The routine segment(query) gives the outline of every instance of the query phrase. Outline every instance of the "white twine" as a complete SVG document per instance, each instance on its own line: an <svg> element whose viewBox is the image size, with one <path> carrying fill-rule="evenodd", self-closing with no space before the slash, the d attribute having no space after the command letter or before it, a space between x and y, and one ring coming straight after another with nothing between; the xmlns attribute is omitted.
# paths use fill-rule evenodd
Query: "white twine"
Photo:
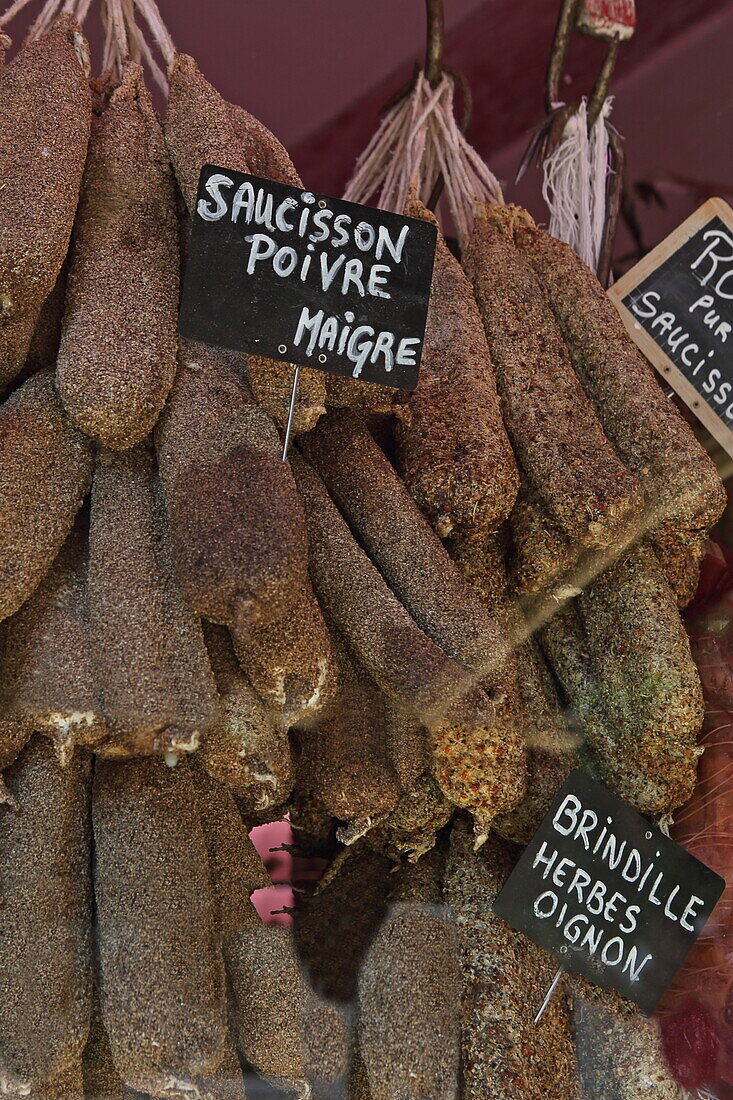
<svg viewBox="0 0 733 1100"><path fill-rule="evenodd" d="M454 112L454 80L445 72L434 89L421 71L418 76L411 92L385 114L377 131L359 159L344 194L346 200L365 204L374 197L379 208L402 213L411 188L424 203L428 200L438 177L442 172L445 188L444 193L461 249L465 246L472 227L474 205L480 201L504 202L500 184L460 131Z"/></svg>
<svg viewBox="0 0 733 1100"><path fill-rule="evenodd" d="M606 184L609 167L609 143L606 123L611 111L612 99L607 98L598 117L589 134L587 122L587 104L584 98L578 109L567 122L557 147L544 163L543 196L550 212L549 233L570 245L593 271L597 269L606 215Z"/></svg>
<svg viewBox="0 0 733 1100"><path fill-rule="evenodd" d="M168 88L166 76L154 56L151 47L136 20L136 10L142 16L152 40L160 51L168 68L175 58L175 47L157 6L156 0L100 0L99 9L104 31L103 70L113 69L119 76L123 62L128 58L146 64L152 76L165 93ZM27 36L27 40L34 40L47 31L61 12L71 14L81 26L87 17L94 0L46 0ZM0 29L25 8L30 0L14 0L0 18Z"/></svg>

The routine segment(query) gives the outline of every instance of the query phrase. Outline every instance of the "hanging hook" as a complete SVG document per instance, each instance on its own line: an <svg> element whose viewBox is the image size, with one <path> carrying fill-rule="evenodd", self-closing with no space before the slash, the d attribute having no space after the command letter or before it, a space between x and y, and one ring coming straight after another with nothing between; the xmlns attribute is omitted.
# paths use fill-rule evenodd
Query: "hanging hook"
<svg viewBox="0 0 733 1100"><path fill-rule="evenodd" d="M583 9L583 0L562 0L549 58L545 82L545 107L547 115L551 115L561 101L561 83L570 39L574 31L579 29L586 34L592 33L585 27L579 27L579 18ZM621 35L618 31L610 35L595 35L605 38L608 43L608 47L588 100L587 116L589 130L593 127L599 115L607 95L616 62Z"/></svg>
<svg viewBox="0 0 733 1100"><path fill-rule="evenodd" d="M549 116L560 102L560 85L571 35L576 26L578 13L582 0L562 0L556 25L545 78L545 111Z"/></svg>
<svg viewBox="0 0 733 1100"><path fill-rule="evenodd" d="M433 88L437 85L441 78L443 68L442 63L445 25L443 0L426 0L427 30L426 52L424 69L426 77Z"/></svg>

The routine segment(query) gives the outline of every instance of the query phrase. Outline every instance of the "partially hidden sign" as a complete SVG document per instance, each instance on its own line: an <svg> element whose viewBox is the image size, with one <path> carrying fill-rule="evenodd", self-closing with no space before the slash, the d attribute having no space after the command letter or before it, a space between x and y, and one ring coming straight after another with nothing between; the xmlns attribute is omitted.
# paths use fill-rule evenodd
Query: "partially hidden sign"
<svg viewBox="0 0 733 1100"><path fill-rule="evenodd" d="M695 415L732 457L733 455L733 210L719 198L710 199L658 246L608 290L636 344Z"/></svg>
<svg viewBox="0 0 733 1100"><path fill-rule="evenodd" d="M184 338L410 391L416 387L424 337L437 233L433 224L332 198L208 164L201 172L182 298L179 327Z"/></svg>
<svg viewBox="0 0 733 1100"><path fill-rule="evenodd" d="M494 909L501 918L555 956L563 969L580 974L603 988L614 989L637 1004L644 1014L651 1015L709 917L724 888L725 881L579 768L572 773L495 901Z"/></svg>

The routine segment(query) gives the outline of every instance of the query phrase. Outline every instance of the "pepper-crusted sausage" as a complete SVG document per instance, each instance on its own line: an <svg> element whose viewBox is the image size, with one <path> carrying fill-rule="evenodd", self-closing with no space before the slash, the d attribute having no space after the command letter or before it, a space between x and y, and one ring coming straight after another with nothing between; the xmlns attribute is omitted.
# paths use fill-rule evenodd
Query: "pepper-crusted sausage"
<svg viewBox="0 0 733 1100"><path fill-rule="evenodd" d="M80 427L101 445L123 450L143 440L153 427L171 387L176 370L179 255L174 183L161 129L139 65L127 63L122 80L94 120L73 244L56 381L65 408Z"/></svg>
<svg viewBox="0 0 733 1100"><path fill-rule="evenodd" d="M247 173L252 170L248 158L251 153L251 140L242 137L242 118L202 76L193 58L179 53L169 73L170 87L165 125L165 137L178 181L190 213L194 208L201 169L208 163ZM259 359L250 366L250 380L257 400L281 426L286 422L290 400L292 368L286 364ZM307 431L325 410L325 374L302 367L299 374L299 383L293 421L293 432Z"/></svg>
<svg viewBox="0 0 733 1100"><path fill-rule="evenodd" d="M0 877L3 900L0 912L0 1079L4 1092L17 1095L43 1095L42 1086L79 1064L89 1027L92 989L91 954L91 908L89 804L91 757L78 751L64 769L59 766L50 743L36 736L4 777L15 805L0 808Z"/></svg>
<svg viewBox="0 0 733 1100"><path fill-rule="evenodd" d="M254 175L298 188L302 188L302 182L294 165L284 146L260 121L239 105L227 103L226 106L232 128L242 143L246 162Z"/></svg>
<svg viewBox="0 0 733 1100"><path fill-rule="evenodd" d="M55 367L60 344L62 321L64 311L68 269L68 260L63 266L54 286L42 305L33 333L26 359L18 380L24 379L42 369Z"/></svg>
<svg viewBox="0 0 733 1100"><path fill-rule="evenodd" d="M346 639L368 672L389 699L418 717L429 730L435 776L447 799L475 814L478 838L484 837L493 815L511 809L523 795L526 772L525 749L511 700L500 690L491 699L471 681L467 674L422 632L356 542L315 471L295 454L292 465L305 505L309 528L311 575L325 614Z"/></svg>
<svg viewBox="0 0 733 1100"><path fill-rule="evenodd" d="M41 581L67 536L88 489L93 465L91 445L68 419L55 392L52 372L43 371L29 379L0 406L0 620L15 612Z"/></svg>
<svg viewBox="0 0 733 1100"><path fill-rule="evenodd" d="M366 1070L373 1100L391 1100L395 1097L419 1100L453 1100L458 1092L460 1069L460 959L457 929L451 912L443 905L439 873L430 874L443 857L436 849L414 864L406 864L400 871L391 906L365 956L359 980L359 1046Z"/></svg>
<svg viewBox="0 0 733 1100"><path fill-rule="evenodd" d="M0 90L0 177L4 183L0 208L0 388L12 380L23 366L38 315L57 278L67 252L79 194L91 123L91 97L87 79L89 68L88 48L75 21L65 15L41 38L26 45L4 70Z"/></svg>
<svg viewBox="0 0 733 1100"><path fill-rule="evenodd" d="M410 492L441 538L457 532L478 538L497 528L510 512L518 487L518 472L503 422L488 346L470 284L439 231L427 323L418 383L406 404L396 407L400 470ZM438 223L422 204L414 200L407 205L406 214Z"/></svg>
<svg viewBox="0 0 733 1100"><path fill-rule="evenodd" d="M172 392L156 431L157 456L171 524L174 554L181 585L192 610L211 621L246 628L255 618L273 616L289 596L295 580L307 572L307 539L302 509L288 465L281 460L279 437L267 415L252 402L241 378L221 352L198 343L180 342L180 367Z"/></svg>
<svg viewBox="0 0 733 1100"><path fill-rule="evenodd" d="M507 643L502 632L470 585L466 583L438 538L362 421L351 412L332 413L301 440L305 454L320 474L337 505L390 587L424 632L452 658L483 680L493 682L506 655Z"/></svg>
<svg viewBox="0 0 733 1100"><path fill-rule="evenodd" d="M350 1054L349 1076L346 1100L373 1100L366 1069L356 1040L352 1038L352 1044Z"/></svg>
<svg viewBox="0 0 733 1100"><path fill-rule="evenodd" d="M79 1059L50 1079L41 1083L26 1094L27 1100L85 1100L82 1064Z"/></svg>
<svg viewBox="0 0 733 1100"><path fill-rule="evenodd" d="M311 575L321 605L328 619L339 629L366 669L389 698L429 722L433 716L464 696L472 686L472 678L435 645L418 627L354 539L316 472L297 453L292 456L291 464L304 505L308 526Z"/></svg>
<svg viewBox="0 0 733 1100"><path fill-rule="evenodd" d="M83 1054L82 1063L84 1094L89 1100L132 1100L134 1093L126 1088L114 1064L108 1038L103 1024L98 990L95 990L89 1033Z"/></svg>
<svg viewBox="0 0 733 1100"><path fill-rule="evenodd" d="M386 912L393 864L379 852L372 850L363 839L348 849L339 866L322 881L312 896L304 897L294 916L294 938L299 955L307 971L310 982L317 993L343 1004L353 1002L356 996L358 979L364 955Z"/></svg>
<svg viewBox="0 0 733 1100"><path fill-rule="evenodd" d="M278 617L268 622L259 619L245 631L233 626L231 633L236 654L245 673L260 697L283 729L302 723L311 722L333 702L338 692L338 679L330 636L321 611L307 576L300 584L294 584L289 603L283 607Z"/></svg>
<svg viewBox="0 0 733 1100"><path fill-rule="evenodd" d="M142 445L122 453L100 452L93 484L90 524L89 604L97 668L105 720L113 738L103 751L118 754L191 752L221 720L221 711L200 625L184 603L174 577L162 491L154 475L150 456Z"/></svg>
<svg viewBox="0 0 733 1100"><path fill-rule="evenodd" d="M0 669L3 685L2 717L0 721L0 738L4 741L9 729L41 733L51 738L62 761L67 760L75 745L98 746L109 736L101 715L101 705L91 645L87 593L87 524L78 521L46 577L25 604L7 622Z"/></svg>
<svg viewBox="0 0 733 1100"><path fill-rule="evenodd" d="M272 883L258 852L248 835L238 808L231 793L201 767L199 757L195 755L191 764L191 776L207 847L213 902L217 925L223 942L237 929L240 911L255 890L270 888ZM222 900L228 896L228 904ZM216 843L211 839L215 835Z"/></svg>
<svg viewBox="0 0 733 1100"><path fill-rule="evenodd" d="M226 629L204 623L204 635L224 714L223 723L210 731L197 755L202 765L213 778L229 787L250 811L260 813L284 802L292 791L294 775L287 732L276 724L242 672Z"/></svg>
<svg viewBox="0 0 733 1100"><path fill-rule="evenodd" d="M225 981L210 886L206 846L189 768L185 759L172 769L157 757L123 761L97 760L92 801L95 848L95 880L103 1017L117 1070L128 1087L157 1097L172 1089L184 1091L196 1088L197 1078L212 1077L223 1059L227 1041Z"/></svg>
<svg viewBox="0 0 733 1100"><path fill-rule="evenodd" d="M0 704L0 808L4 802L12 804L12 795L7 789L2 778L2 774L18 757L30 739L33 733L32 722L24 716L18 716L3 700ZM7 632L6 624L2 623L0 627L0 650L4 651Z"/></svg>
<svg viewBox="0 0 733 1100"><path fill-rule="evenodd" d="M227 103L227 109L232 127L243 144L245 160L252 174L300 189L303 184L293 163L284 147L262 123L241 107ZM391 411L393 400L399 400L402 392L393 388L341 377L330 373L325 375L326 405L330 407L357 407L365 409ZM290 390L287 384L288 374L283 372L283 364L254 356L247 356L247 376L256 397L279 424L284 422ZM313 386L312 371L305 371L309 386ZM296 397L295 423L300 423Z"/></svg>
<svg viewBox="0 0 733 1100"><path fill-rule="evenodd" d="M570 357L535 274L514 246L511 227L516 216L514 208L483 205L477 209L473 232L463 262L475 289L496 374L506 426L521 468L556 522L571 538L589 546L605 546L614 541L616 534L642 508L643 496L638 480L619 460L606 437L572 367Z"/></svg>
<svg viewBox="0 0 733 1100"><path fill-rule="evenodd" d="M157 433L158 459L168 507L177 572L189 605L199 614L230 627L243 668L256 691L284 728L319 711L330 701L336 689L330 639L312 591L308 575L307 535L303 508L288 465L281 460L281 446L274 426L263 410L251 402L241 379L220 352L187 342L181 346L182 366Z"/></svg>
<svg viewBox="0 0 733 1100"><path fill-rule="evenodd" d="M310 1055L305 1042L307 1030L314 1039L313 999L295 955L290 929L264 926L248 897L258 881L252 871L253 847L233 806L220 798L210 802L211 781L199 774L197 781L200 817L206 841L218 930L221 936L222 950L233 994L232 1016L240 1047L247 1059L261 1075L285 1082L302 1082L307 1077ZM334 1008L322 1010L338 1031L341 1022Z"/></svg>
<svg viewBox="0 0 733 1100"><path fill-rule="evenodd" d="M399 782L389 756L386 732L385 700L341 638L336 643L341 691L332 711L315 723L314 727L303 734L299 773L307 776L306 782L330 815L348 823L347 837L350 844L396 807L399 795Z"/></svg>
<svg viewBox="0 0 733 1100"><path fill-rule="evenodd" d="M408 711L402 707L396 706L385 698L385 710L386 732L389 755L403 790L409 789L430 767L430 754L427 732L418 720Z"/></svg>

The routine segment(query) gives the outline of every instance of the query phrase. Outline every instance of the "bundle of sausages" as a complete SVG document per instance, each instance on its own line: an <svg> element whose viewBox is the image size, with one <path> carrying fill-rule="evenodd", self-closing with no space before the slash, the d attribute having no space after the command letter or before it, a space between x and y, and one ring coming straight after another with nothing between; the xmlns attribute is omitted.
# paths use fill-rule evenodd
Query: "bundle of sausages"
<svg viewBox="0 0 733 1100"><path fill-rule="evenodd" d="M726 500L713 464L656 383L593 275L516 207L481 206L462 268L439 234L423 361L413 394L301 370L290 462L280 461L291 383L289 366L177 340L180 265L201 167L210 162L300 186L287 152L256 118L222 99L187 55L172 57L166 122L157 119L140 65L130 60L90 85L88 51L79 27L66 15L16 53L0 78L0 385L0 683L0 832L4 904L0 909L0 1084L6 1093L199 1095L244 1094L238 1059L297 1096L342 1073L350 1043L354 1096L453 1097L461 1074L468 1100L493 1080L496 1095L531 1096L548 1073L595 1097L592 1075L574 1067L566 1004L530 1052L515 1045L528 1010L518 971L499 998L491 975L506 953L544 977L541 964L486 916L486 905L571 769L581 762L644 814L668 815L690 795L703 700L678 609L692 594L703 540ZM289 812L300 849L337 857L332 875L292 933L262 925L248 897L267 880L246 834L251 825ZM338 940L352 973L321 970L319 992L359 1003L359 1030L348 1040L340 1011L305 980L340 907L354 919ZM622 1034L626 1011L604 1005L610 1037ZM506 1021L506 1036L488 1023L495 1011ZM579 992L576 1020L592 1012ZM413 200L406 214L433 219Z"/></svg>

